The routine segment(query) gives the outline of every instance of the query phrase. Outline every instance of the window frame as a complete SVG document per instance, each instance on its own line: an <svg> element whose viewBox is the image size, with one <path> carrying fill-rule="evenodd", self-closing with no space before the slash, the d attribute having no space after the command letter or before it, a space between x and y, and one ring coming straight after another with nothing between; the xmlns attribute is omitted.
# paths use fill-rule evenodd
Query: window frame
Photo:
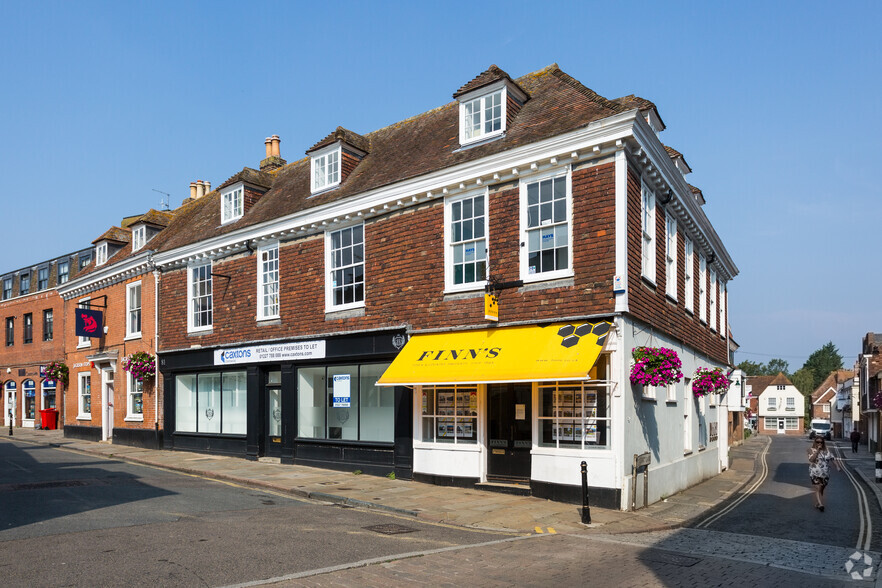
<svg viewBox="0 0 882 588"><path fill-rule="evenodd" d="M43 330L42 341L52 341L54 338L54 309L43 309Z"/></svg>
<svg viewBox="0 0 882 588"><path fill-rule="evenodd" d="M13 298L14 276L3 277L2 294L2 300L7 300Z"/></svg>
<svg viewBox="0 0 882 588"><path fill-rule="evenodd" d="M717 304L717 281L716 270L711 266L708 273L709 275L709 304L708 315L709 327L711 331L717 331L717 315L718 311Z"/></svg>
<svg viewBox="0 0 882 588"><path fill-rule="evenodd" d="M459 145L464 146L484 141L504 135L507 129L507 105L508 91L506 83L502 80L459 97ZM499 128L487 132L485 128L488 121L486 117L488 100L499 94ZM465 113L469 106L479 103L478 110L479 119L478 126L480 132L473 136L467 136L467 116L475 116ZM495 116L488 120L497 120ZM490 108L497 107L491 104Z"/></svg>
<svg viewBox="0 0 882 588"><path fill-rule="evenodd" d="M188 266L187 271L187 311L188 333L192 333L209 331L213 329L213 279L212 275L213 267L213 262L209 260L204 262L195 263ZM196 272L207 268L207 273L204 279L199 280L200 283L207 283L208 287L208 293L198 295L194 294L194 289L196 285L196 281L194 278ZM196 317L196 306L197 298L202 299L207 299L208 303L208 310L200 309L200 315L207 312L209 320L204 324L197 324Z"/></svg>
<svg viewBox="0 0 882 588"><path fill-rule="evenodd" d="M49 266L38 267L37 274L37 291L41 291L47 289L49 285Z"/></svg>
<svg viewBox="0 0 882 588"><path fill-rule="evenodd" d="M312 194L323 192L339 186L342 181L342 144L338 142L318 150L310 154L310 189ZM336 158L336 171L332 178L328 168L328 161L332 156ZM321 164L323 175L321 185L317 180L317 169Z"/></svg>
<svg viewBox="0 0 882 588"><path fill-rule="evenodd" d="M720 292L718 301L719 315L719 327L718 331L721 336L727 336L728 331L726 322L726 283L722 279L718 279L719 291Z"/></svg>
<svg viewBox="0 0 882 588"><path fill-rule="evenodd" d="M226 188L221 194L220 202L221 212L221 226L235 221L244 216L244 185L241 181Z"/></svg>
<svg viewBox="0 0 882 588"><path fill-rule="evenodd" d="M29 295L31 288L31 274L30 270L19 273L19 296Z"/></svg>
<svg viewBox="0 0 882 588"><path fill-rule="evenodd" d="M700 251L699 256L699 320L703 323L707 324L707 290L706 286L707 270L707 261L705 256Z"/></svg>
<svg viewBox="0 0 882 588"><path fill-rule="evenodd" d="M126 312L125 316L126 328L126 332L125 339L136 339L142 337L143 322L143 312L142 314L143 302L142 298L143 292L141 279L136 281L126 284ZM132 302L132 294L136 288L138 291L138 307L134 308ZM132 327L134 313L137 313L138 330L136 332Z"/></svg>
<svg viewBox="0 0 882 588"><path fill-rule="evenodd" d="M694 243L690 238L684 235L684 304L685 310L691 313L694 312L694 291L695 287L694 272Z"/></svg>
<svg viewBox="0 0 882 588"><path fill-rule="evenodd" d="M665 215L665 220L666 238L665 242L666 268L666 295L673 300L677 301L677 246L678 224L676 219L670 210L666 210Z"/></svg>
<svg viewBox="0 0 882 588"><path fill-rule="evenodd" d="M92 416L92 410L91 403L92 395L91 384L92 374L90 370L86 372L77 372L77 379L78 384L77 393L77 409L78 413L76 418L79 420L91 420ZM84 411L86 397L89 401L88 412ZM84 388L83 382L88 378L88 387ZM88 390L89 394L84 394L84 390Z"/></svg>
<svg viewBox="0 0 882 588"><path fill-rule="evenodd" d="M767 399L767 410L772 411L777 411L779 403L776 401L778 400L776 396L769 396Z"/></svg>
<svg viewBox="0 0 882 588"><path fill-rule="evenodd" d="M14 346L14 331L15 333L14 325L15 317L6 317L5 326L5 339L6 347L10 347Z"/></svg>
<svg viewBox="0 0 882 588"><path fill-rule="evenodd" d="M653 191L643 178L641 184L641 276L655 286L657 276L656 259L656 198L654 190Z"/></svg>
<svg viewBox="0 0 882 588"><path fill-rule="evenodd" d="M22 393L21 398L21 414L22 424L26 421L31 423L38 418L37 415L37 389L36 382L31 378L23 380L21 388ZM28 392L31 392L31 396L33 404L33 416L29 416L27 413L28 407Z"/></svg>
<svg viewBox="0 0 882 588"><path fill-rule="evenodd" d="M445 283L445 292L455 292L477 290L484 288L487 282L486 277L489 247L489 211L487 206L489 201L489 190L485 188L480 190L445 198L444 223ZM455 242L452 235L453 223L453 209L455 205L467 200L473 200L472 210L474 210L474 201L478 198L483 198L483 236L479 238L465 239ZM477 243L482 240L484 241L484 260L485 276L474 281L455 285L455 255L454 250L457 245L463 245L467 243ZM477 265L477 244L475 264ZM476 219L474 213L471 218Z"/></svg>
<svg viewBox="0 0 882 588"><path fill-rule="evenodd" d="M612 412L614 404L612 396L612 383L608 380L584 380L580 381L541 381L536 383L536 430L537 444L533 451L541 452L551 450L555 452L582 451L595 451L612 450L613 419ZM542 415L545 399L544 394L551 394L552 411L557 412L562 408L557 399L557 394L561 393L565 395L568 389L579 388L574 394L582 398L582 405L574 408L574 413L572 417L560 414ZM574 428L572 440L561 438L569 435L562 433L555 439L552 431L552 445L544 440L543 421L551 421L555 427L570 425ZM586 439L589 435L587 428L593 425L598 439L594 444ZM587 397L591 394L596 396L593 404L587 403ZM583 432L578 442L574 439L580 428ZM586 414L588 410L593 410L593 415ZM576 417L576 410L582 414ZM605 368L608 374L608 363ZM601 423L604 429L601 433Z"/></svg>
<svg viewBox="0 0 882 588"><path fill-rule="evenodd" d="M520 249L520 275L523 282L528 283L567 278L574 276L573 262L574 258L572 194L572 173L569 165L565 168L520 179L519 183L520 201L520 241L525 244ZM567 241L567 268L530 274L529 260L530 256L529 236L531 232L540 231L547 226L559 226L566 223ZM566 220L560 223L551 222L547 224L540 224L535 227L529 227L529 213L528 194L529 186L546 181L552 181L552 198L553 196L553 181L559 178L564 178L565 188Z"/></svg>
<svg viewBox="0 0 882 588"><path fill-rule="evenodd" d="M278 241L271 241L258 246L256 258L257 268L257 320L265 320L276 319L280 317L280 245ZM275 251L274 260L265 261L263 258L265 253ZM275 312L267 312L272 310L272 304L267 304L267 299L275 295ZM267 287L275 285L275 292L267 293ZM274 269L267 270L266 263L274 263ZM267 276L276 275L273 281L267 283Z"/></svg>
<svg viewBox="0 0 882 588"><path fill-rule="evenodd" d="M126 391L126 415L124 420L132 422L141 422L144 420L143 409L143 401L144 385L143 381L139 381L133 377L131 373L127 372ZM134 412L134 400L137 395L141 395L141 413Z"/></svg>
<svg viewBox="0 0 882 588"><path fill-rule="evenodd" d="M77 336L78 339L77 348L85 348L91 346L91 338L89 337ZM90 303L91 298L87 297L77 301L77 308L87 309L91 308Z"/></svg>
<svg viewBox="0 0 882 588"><path fill-rule="evenodd" d="M146 225L140 224L132 228L132 251L133 253L143 248L146 244Z"/></svg>
<svg viewBox="0 0 882 588"><path fill-rule="evenodd" d="M56 267L57 269L57 274L56 281L58 285L60 285L69 282L70 272L70 260L68 259L66 260L59 260ZM60 271L62 267L66 268L64 272Z"/></svg>
<svg viewBox="0 0 882 588"><path fill-rule="evenodd" d="M101 242L96 247L96 253L95 255L96 267L100 266L108 262L108 246L107 242Z"/></svg>
<svg viewBox="0 0 882 588"><path fill-rule="evenodd" d="M33 313L23 313L23 344L29 344L33 343Z"/></svg>
<svg viewBox="0 0 882 588"><path fill-rule="evenodd" d="M328 313L365 307L367 278L366 273L366 228L365 223L357 223L325 232L325 272L324 276L325 286L325 312ZM361 226L362 264L362 298L349 303L343 303L337 306L334 302L334 291L336 287L333 280L333 273L338 270L359 265L354 263L335 267L334 262L333 235L348 230ZM341 251L348 246L341 246ZM350 246L355 246L354 241ZM354 280L353 285L358 284Z"/></svg>

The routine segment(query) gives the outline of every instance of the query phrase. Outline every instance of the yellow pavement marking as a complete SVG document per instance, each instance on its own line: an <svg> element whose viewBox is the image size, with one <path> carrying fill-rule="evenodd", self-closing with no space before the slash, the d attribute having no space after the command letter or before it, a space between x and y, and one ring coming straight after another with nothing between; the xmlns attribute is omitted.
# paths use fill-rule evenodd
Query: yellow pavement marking
<svg viewBox="0 0 882 588"><path fill-rule="evenodd" d="M542 528L537 526L536 528L535 526L535 532L538 534L543 534L543 532Z"/></svg>
<svg viewBox="0 0 882 588"><path fill-rule="evenodd" d="M534 529L536 534L545 534L545 532L542 527L535 526ZM548 534L557 534L556 530L552 527L547 527Z"/></svg>
<svg viewBox="0 0 882 588"><path fill-rule="evenodd" d="M556 530L552 527L548 527L548 532L551 534L556 534Z"/></svg>

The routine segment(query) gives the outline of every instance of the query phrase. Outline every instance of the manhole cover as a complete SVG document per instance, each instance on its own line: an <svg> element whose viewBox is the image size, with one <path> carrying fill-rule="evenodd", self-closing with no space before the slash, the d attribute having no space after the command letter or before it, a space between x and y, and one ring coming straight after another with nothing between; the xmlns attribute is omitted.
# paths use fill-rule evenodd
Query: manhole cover
<svg viewBox="0 0 882 588"><path fill-rule="evenodd" d="M700 559L686 556L678 555L673 553L662 551L649 550L640 555L639 559L643 561L651 561L657 563L671 564L683 567L690 567L701 561Z"/></svg>
<svg viewBox="0 0 882 588"><path fill-rule="evenodd" d="M16 484L12 485L11 489L15 491L20 490L32 490L50 488L72 487L81 486L87 486L86 482L78 480L69 480L67 481L54 481L34 483Z"/></svg>
<svg viewBox="0 0 882 588"><path fill-rule="evenodd" d="M386 535L393 535L414 532L418 530L416 529L396 524L381 524L372 526L362 527L367 530Z"/></svg>

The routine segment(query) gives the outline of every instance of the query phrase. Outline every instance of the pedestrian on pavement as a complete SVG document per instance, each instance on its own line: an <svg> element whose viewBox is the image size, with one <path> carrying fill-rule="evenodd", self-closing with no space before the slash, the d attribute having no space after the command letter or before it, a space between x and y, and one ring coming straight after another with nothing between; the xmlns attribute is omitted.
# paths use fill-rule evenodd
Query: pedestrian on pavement
<svg viewBox="0 0 882 588"><path fill-rule="evenodd" d="M824 512L823 497L824 492L829 480L829 464L832 460L838 471L842 471L839 463L827 448L823 437L816 437L811 447L808 452L809 466L809 472L812 484L815 494L815 506L819 511Z"/></svg>
<svg viewBox="0 0 882 588"><path fill-rule="evenodd" d="M861 436L860 430L853 429L850 435L850 439L852 444L852 449L853 453L858 453L858 446Z"/></svg>

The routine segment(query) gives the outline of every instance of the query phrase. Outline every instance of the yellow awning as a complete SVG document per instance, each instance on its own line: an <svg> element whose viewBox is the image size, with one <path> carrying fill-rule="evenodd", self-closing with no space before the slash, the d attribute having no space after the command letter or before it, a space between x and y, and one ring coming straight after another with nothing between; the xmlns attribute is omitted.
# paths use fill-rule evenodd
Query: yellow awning
<svg viewBox="0 0 882 588"><path fill-rule="evenodd" d="M583 380L587 378L602 349L611 326L611 321L597 321L487 329L450 333L437 333L413 336L379 380L377 385L435 385L442 384L520 382L547 380Z"/></svg>

